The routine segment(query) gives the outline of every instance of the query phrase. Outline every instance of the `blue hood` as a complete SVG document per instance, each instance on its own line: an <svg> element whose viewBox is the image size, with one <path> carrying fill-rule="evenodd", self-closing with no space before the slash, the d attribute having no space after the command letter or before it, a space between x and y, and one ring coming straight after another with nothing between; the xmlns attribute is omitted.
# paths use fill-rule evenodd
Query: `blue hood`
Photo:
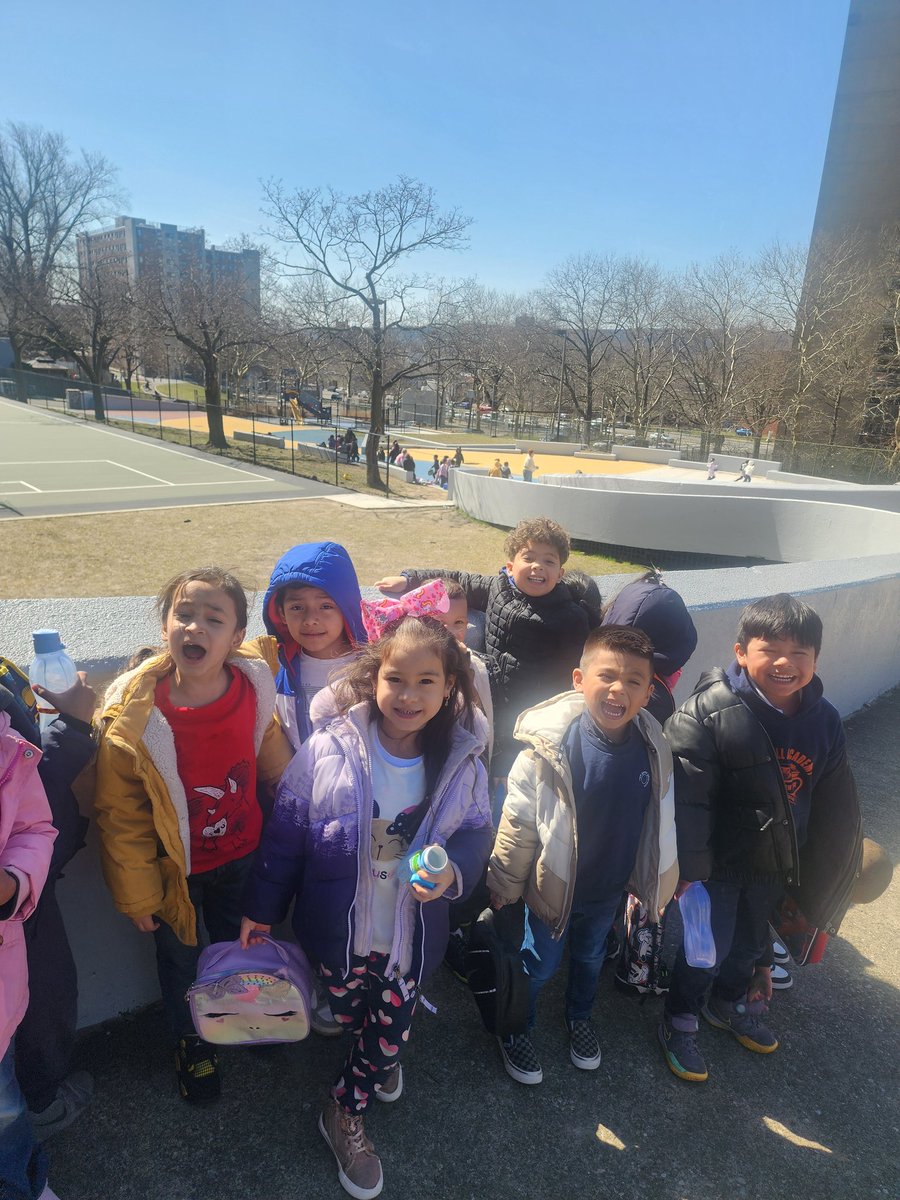
<svg viewBox="0 0 900 1200"><path fill-rule="evenodd" d="M602 624L635 627L647 634L654 646L654 660L657 674L666 677L682 669L696 649L698 637L693 621L679 593L662 583L651 581L639 580L625 586L614 599L604 616Z"/></svg>
<svg viewBox="0 0 900 1200"><path fill-rule="evenodd" d="M317 587L328 593L340 608L349 638L354 645L367 642L361 616L361 596L356 573L345 547L331 541L295 545L279 559L272 573L263 604L263 615L266 628L289 654L296 648L276 607L276 594L286 586L310 586Z"/></svg>

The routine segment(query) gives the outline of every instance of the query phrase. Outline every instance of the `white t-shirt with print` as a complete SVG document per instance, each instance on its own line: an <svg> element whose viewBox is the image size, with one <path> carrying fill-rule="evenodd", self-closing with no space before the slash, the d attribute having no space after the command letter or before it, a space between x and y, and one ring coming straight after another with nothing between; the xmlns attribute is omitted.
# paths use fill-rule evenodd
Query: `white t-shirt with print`
<svg viewBox="0 0 900 1200"><path fill-rule="evenodd" d="M401 813L415 808L423 799L425 791L425 775L424 758L398 758L388 753L381 743L374 725L370 734L370 758L377 815L373 815L369 861L374 883L373 902L372 950L381 953L389 953L393 942L397 892L401 882L407 883L404 868L408 855L408 842L399 829L395 827L395 820Z"/></svg>

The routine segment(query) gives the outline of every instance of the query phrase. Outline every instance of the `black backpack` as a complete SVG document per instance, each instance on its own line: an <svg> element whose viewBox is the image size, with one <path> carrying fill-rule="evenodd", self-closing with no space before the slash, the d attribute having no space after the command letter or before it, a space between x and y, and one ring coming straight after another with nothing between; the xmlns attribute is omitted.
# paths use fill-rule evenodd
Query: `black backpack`
<svg viewBox="0 0 900 1200"><path fill-rule="evenodd" d="M520 952L523 934L524 906L520 903L497 910L487 907L471 925L466 952L468 985L478 1006L485 1027L489 1033L501 1038L524 1033L527 1029L529 994L528 981L522 964Z"/></svg>

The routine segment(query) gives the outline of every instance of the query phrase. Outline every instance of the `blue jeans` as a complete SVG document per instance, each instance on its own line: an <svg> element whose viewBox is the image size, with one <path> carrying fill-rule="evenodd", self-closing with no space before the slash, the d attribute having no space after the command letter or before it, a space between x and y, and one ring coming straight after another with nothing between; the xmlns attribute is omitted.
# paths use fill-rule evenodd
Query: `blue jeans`
<svg viewBox="0 0 900 1200"><path fill-rule="evenodd" d="M565 1014L567 1021L590 1018L600 973L605 959L606 939L615 917L621 900L621 892L613 896L601 901L574 905L564 931L558 939L553 939L549 927L526 906L524 939L521 952L524 969L529 978L530 1001L528 1023L529 1031L534 1027L537 998L542 987L556 973L567 941L569 945L569 972L565 1003Z"/></svg>
<svg viewBox="0 0 900 1200"><path fill-rule="evenodd" d="M0 1062L0 1196L5 1200L35 1200L44 1189L47 1179L47 1160L42 1148L34 1139L25 1100L16 1078L14 1067L15 1058L14 1043L11 1043Z"/></svg>
<svg viewBox="0 0 900 1200"><path fill-rule="evenodd" d="M779 884L741 884L734 882L710 880L705 885L710 897L711 923L717 952L716 967L698 968L687 965L682 945L678 953L665 1006L668 1015L699 1015L711 992L729 1003L741 1000L745 995L757 964L764 956L769 945L768 919L784 888Z"/></svg>
<svg viewBox="0 0 900 1200"><path fill-rule="evenodd" d="M205 872L190 875L187 880L190 899L197 914L198 944L190 947L181 942L169 925L161 920L155 933L157 968L166 1016L170 1031L176 1039L196 1033L185 996L196 977L201 947L200 914L211 942L235 941L239 936L243 905L244 886L254 858L252 853Z"/></svg>

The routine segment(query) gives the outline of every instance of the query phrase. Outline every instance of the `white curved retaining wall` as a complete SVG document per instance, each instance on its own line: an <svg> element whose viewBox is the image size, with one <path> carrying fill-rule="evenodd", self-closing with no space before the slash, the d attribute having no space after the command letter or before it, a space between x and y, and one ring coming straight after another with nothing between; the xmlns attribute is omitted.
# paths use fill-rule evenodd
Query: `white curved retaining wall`
<svg viewBox="0 0 900 1200"><path fill-rule="evenodd" d="M576 539L641 548L766 559L787 562L869 556L900 549L900 513L846 502L862 498L866 489L847 491L823 489L829 500L798 498L795 491L783 497L759 492L718 487L713 496L700 485L628 485L618 476L618 487L596 487L582 476L554 487L553 481L539 484L474 477L463 468L453 479L453 500L469 515L500 526L514 526L522 517L546 515L558 521ZM886 500L897 505L900 489L885 487Z"/></svg>

